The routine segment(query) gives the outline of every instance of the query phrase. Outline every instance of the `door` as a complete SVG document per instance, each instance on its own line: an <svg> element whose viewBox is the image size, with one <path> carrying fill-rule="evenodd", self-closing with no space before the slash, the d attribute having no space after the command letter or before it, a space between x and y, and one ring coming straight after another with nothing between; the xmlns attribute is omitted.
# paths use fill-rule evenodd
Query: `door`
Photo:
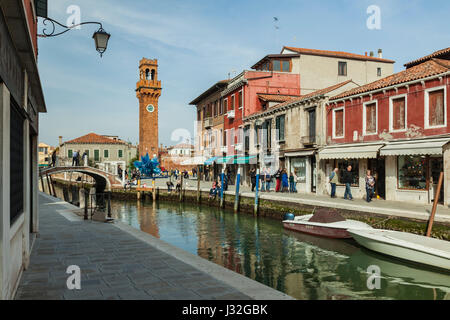
<svg viewBox="0 0 450 320"><path fill-rule="evenodd" d="M431 172L430 176L431 194L431 201L433 202L436 195L439 178L440 174L443 170L443 159L442 157L436 158L432 157L434 158L430 158L430 168ZM441 188L438 201L439 203L443 204L444 194L444 180L442 185Z"/></svg>
<svg viewBox="0 0 450 320"><path fill-rule="evenodd" d="M309 133L308 131L309 138L309 142L311 143L315 143L316 131L316 110L314 109L310 110L309 111Z"/></svg>
<svg viewBox="0 0 450 320"><path fill-rule="evenodd" d="M369 159L369 163L368 168L370 170L376 181L375 190L375 194L380 197L380 198L385 199L386 195L385 190L385 158L379 158L375 159Z"/></svg>
<svg viewBox="0 0 450 320"><path fill-rule="evenodd" d="M316 160L315 156L311 156L311 192L315 193L316 191L316 179L317 173L316 164Z"/></svg>

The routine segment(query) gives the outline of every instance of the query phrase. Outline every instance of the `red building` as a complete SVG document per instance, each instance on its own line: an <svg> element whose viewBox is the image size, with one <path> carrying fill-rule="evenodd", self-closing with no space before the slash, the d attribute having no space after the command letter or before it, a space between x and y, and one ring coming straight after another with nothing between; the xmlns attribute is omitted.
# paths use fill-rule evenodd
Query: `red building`
<svg viewBox="0 0 450 320"><path fill-rule="evenodd" d="M319 158L326 163L327 173L337 166L342 171L349 164L353 166L354 180L352 188L357 196L365 194L365 183L364 179L367 169L371 169L377 180L377 192L381 197L391 200L401 200L428 203L434 200L439 173L445 171L444 187L440 196L440 201L448 205L450 197L450 127L449 97L450 79L450 47L406 64L406 70L382 79L342 93L330 99L327 109L327 136L328 146L319 152Z"/></svg>

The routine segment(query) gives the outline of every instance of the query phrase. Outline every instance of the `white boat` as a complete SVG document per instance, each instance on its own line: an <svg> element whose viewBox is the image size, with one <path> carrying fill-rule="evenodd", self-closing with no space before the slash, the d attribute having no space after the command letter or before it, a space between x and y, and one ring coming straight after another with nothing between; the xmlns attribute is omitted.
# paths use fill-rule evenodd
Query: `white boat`
<svg viewBox="0 0 450 320"><path fill-rule="evenodd" d="M284 220L283 223L284 228L309 234L331 238L349 238L353 237L346 230L350 228L355 229L373 229L370 225L359 221L346 219L335 212L326 210L321 210L316 213L307 215L297 216L292 220Z"/></svg>
<svg viewBox="0 0 450 320"><path fill-rule="evenodd" d="M391 256L418 263L436 267L450 271L450 241L441 240L405 232L378 229L366 230L361 230L349 229L348 231L360 245L374 251Z"/></svg>

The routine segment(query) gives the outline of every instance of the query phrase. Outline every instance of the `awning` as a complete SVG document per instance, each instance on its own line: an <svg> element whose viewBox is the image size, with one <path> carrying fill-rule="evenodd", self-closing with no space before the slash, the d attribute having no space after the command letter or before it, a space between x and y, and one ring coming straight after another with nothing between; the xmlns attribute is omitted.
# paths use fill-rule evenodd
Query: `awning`
<svg viewBox="0 0 450 320"><path fill-rule="evenodd" d="M209 165L213 164L213 162L218 158L216 157L212 157L210 158L204 162L204 165Z"/></svg>
<svg viewBox="0 0 450 320"><path fill-rule="evenodd" d="M398 142L390 142L380 150L380 155L384 156L407 155L442 155L442 147L449 142L450 142L450 138L443 138L439 139L414 140Z"/></svg>
<svg viewBox="0 0 450 320"><path fill-rule="evenodd" d="M256 164L257 162L257 157L255 156L242 156L244 157L239 157L236 159L236 163L239 164Z"/></svg>
<svg viewBox="0 0 450 320"><path fill-rule="evenodd" d="M234 156L231 156L219 157L216 162L218 164L231 164L236 163L236 156L232 155Z"/></svg>
<svg viewBox="0 0 450 320"><path fill-rule="evenodd" d="M294 157L309 156L314 155L315 151L316 150L302 150L304 151L292 152L285 152L285 157Z"/></svg>
<svg viewBox="0 0 450 320"><path fill-rule="evenodd" d="M319 151L319 159L354 159L373 158L377 158L379 149L384 145L382 144L366 144L364 145L356 145L348 146L342 145L338 146L326 147Z"/></svg>

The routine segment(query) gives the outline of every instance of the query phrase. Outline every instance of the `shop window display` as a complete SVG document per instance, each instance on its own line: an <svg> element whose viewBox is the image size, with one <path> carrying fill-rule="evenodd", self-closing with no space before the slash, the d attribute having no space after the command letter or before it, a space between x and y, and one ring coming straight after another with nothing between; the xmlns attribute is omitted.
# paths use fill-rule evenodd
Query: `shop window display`
<svg viewBox="0 0 450 320"><path fill-rule="evenodd" d="M398 185L399 189L404 189L425 190L427 185L427 180L426 176L427 168L427 160L425 156L398 156Z"/></svg>

